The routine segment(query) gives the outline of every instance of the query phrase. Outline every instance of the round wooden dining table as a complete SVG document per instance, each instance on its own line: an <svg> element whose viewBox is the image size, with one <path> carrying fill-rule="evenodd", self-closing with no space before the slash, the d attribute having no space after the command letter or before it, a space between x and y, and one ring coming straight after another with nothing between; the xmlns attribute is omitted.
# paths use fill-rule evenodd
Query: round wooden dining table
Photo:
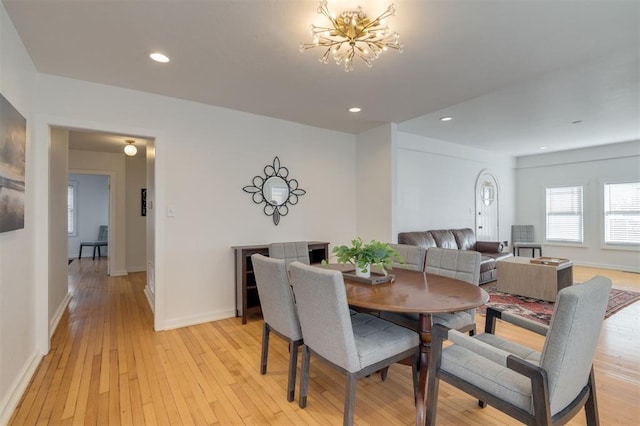
<svg viewBox="0 0 640 426"><path fill-rule="evenodd" d="M478 286L459 280L438 275L395 268L390 272L394 277L393 281L375 285L351 280L345 275L345 284L348 303L352 306L371 310L404 313L414 313L419 315L417 329L420 339L419 372L418 392L416 403L416 425L424 425L426 410L425 404L426 392L426 382L431 349L432 319L431 314L462 311L475 308L486 304L489 300L489 294Z"/></svg>

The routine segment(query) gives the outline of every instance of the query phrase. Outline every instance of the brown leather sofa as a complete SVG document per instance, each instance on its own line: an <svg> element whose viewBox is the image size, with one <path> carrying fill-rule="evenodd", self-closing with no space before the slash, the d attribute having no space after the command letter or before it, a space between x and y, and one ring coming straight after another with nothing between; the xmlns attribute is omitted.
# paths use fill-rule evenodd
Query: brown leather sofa
<svg viewBox="0 0 640 426"><path fill-rule="evenodd" d="M477 241L473 230L469 228L461 229L434 230L413 232L403 232L398 234L398 243L421 246L427 249L431 247L479 251L481 255L480 284L495 280L497 276L497 269L496 260L513 255L509 252L503 252L504 247L502 242L495 242Z"/></svg>

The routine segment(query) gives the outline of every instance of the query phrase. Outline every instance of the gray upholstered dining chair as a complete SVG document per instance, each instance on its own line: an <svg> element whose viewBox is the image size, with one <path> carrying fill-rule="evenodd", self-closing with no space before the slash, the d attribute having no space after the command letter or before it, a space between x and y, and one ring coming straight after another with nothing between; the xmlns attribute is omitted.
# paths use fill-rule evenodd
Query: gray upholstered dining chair
<svg viewBox="0 0 640 426"><path fill-rule="evenodd" d="M535 251L538 250L541 257L542 255L542 245L535 241L534 225L512 225L511 240L512 238L513 256L520 256L520 249L531 249L531 258L535 257Z"/></svg>
<svg viewBox="0 0 640 426"><path fill-rule="evenodd" d="M310 264L310 259L308 245L307 241L300 241L296 242L272 243L269 246L269 257L273 258L284 259L287 267L294 261L296 260L308 265Z"/></svg>
<svg viewBox="0 0 640 426"><path fill-rule="evenodd" d="M298 350L303 342L303 338L295 304L285 264L285 260L269 258L260 254L253 254L251 257L264 321L263 328L260 373L266 375L270 332L274 333L290 343L290 353L287 396L289 402L293 401L295 393L295 386Z"/></svg>
<svg viewBox="0 0 640 426"><path fill-rule="evenodd" d="M425 272L458 279L475 285L479 284L481 256L479 252L453 249L446 249L433 247L426 250L426 259ZM441 324L447 327L474 334L476 329L475 322L476 309L464 311L448 313L432 314L432 324ZM408 314L385 312L380 317L415 330L418 324L418 314Z"/></svg>
<svg viewBox="0 0 640 426"><path fill-rule="evenodd" d="M444 381L479 399L481 408L488 404L524 423L540 425L564 424L584 406L588 425L598 425L598 417L595 379L592 365L612 283L608 278L597 276L587 282L562 289L558 294L550 326L546 327L518 317L490 309L488 313L485 333L472 337L439 325L434 328L427 392L427 425L435 425L437 409L439 381ZM541 353L494 335L496 317L545 335L545 342ZM453 344L443 348L443 344L448 338Z"/></svg>
<svg viewBox="0 0 640 426"><path fill-rule="evenodd" d="M356 380L401 360L417 356L419 340L417 333L368 314L359 313L352 315L349 310L344 282L341 272L305 265L299 262L294 262L290 265L292 282L304 339L299 402L301 408L306 407L309 382L310 354L347 375L343 424L348 425L353 424L355 401Z"/></svg>
<svg viewBox="0 0 640 426"><path fill-rule="evenodd" d="M79 254L78 259L80 260L82 256L83 247L93 247L92 259L95 261L96 249L100 258L101 256L101 247L105 247L108 246L108 225L100 225L99 228L98 236L96 241L85 241L80 243L79 250Z"/></svg>
<svg viewBox="0 0 640 426"><path fill-rule="evenodd" d="M397 268L418 271L424 271L425 264L426 248L419 246L403 244L389 244L389 246L397 252L404 261L404 263L394 261L393 268Z"/></svg>
<svg viewBox="0 0 640 426"><path fill-rule="evenodd" d="M427 252L425 272L457 279L479 286L481 256L480 252L450 249L430 248ZM432 324L441 324L449 328L455 329L462 332L469 332L472 336L476 330L475 320L476 308L471 310L449 313L432 314Z"/></svg>

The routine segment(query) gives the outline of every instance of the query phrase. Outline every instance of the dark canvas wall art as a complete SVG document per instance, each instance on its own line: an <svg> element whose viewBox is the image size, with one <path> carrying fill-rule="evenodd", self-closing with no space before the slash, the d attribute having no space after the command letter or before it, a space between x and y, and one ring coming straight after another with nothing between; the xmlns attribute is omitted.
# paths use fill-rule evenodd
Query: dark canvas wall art
<svg viewBox="0 0 640 426"><path fill-rule="evenodd" d="M24 228L25 174L26 128L26 120L7 100L4 96L0 95L0 233Z"/></svg>

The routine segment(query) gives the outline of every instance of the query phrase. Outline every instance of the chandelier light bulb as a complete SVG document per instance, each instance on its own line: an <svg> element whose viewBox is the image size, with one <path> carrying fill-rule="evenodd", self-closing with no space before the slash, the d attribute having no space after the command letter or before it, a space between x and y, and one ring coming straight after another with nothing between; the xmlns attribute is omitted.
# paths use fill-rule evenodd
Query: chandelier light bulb
<svg viewBox="0 0 640 426"><path fill-rule="evenodd" d="M397 32L392 33L384 23L386 17L395 15L395 7L392 3L384 13L373 20L369 19L361 7L354 10L342 12L338 17L328 9L327 0L319 0L317 7L317 13L325 16L329 22L326 27L312 25L312 43L300 43L300 50L302 51L317 47L327 48L319 61L327 63L329 54L333 54L336 64L344 63L345 71L352 71L354 67L353 57L360 57L370 68L373 61L379 56L381 52L386 51L390 48L402 53L403 44L399 41L399 36Z"/></svg>

